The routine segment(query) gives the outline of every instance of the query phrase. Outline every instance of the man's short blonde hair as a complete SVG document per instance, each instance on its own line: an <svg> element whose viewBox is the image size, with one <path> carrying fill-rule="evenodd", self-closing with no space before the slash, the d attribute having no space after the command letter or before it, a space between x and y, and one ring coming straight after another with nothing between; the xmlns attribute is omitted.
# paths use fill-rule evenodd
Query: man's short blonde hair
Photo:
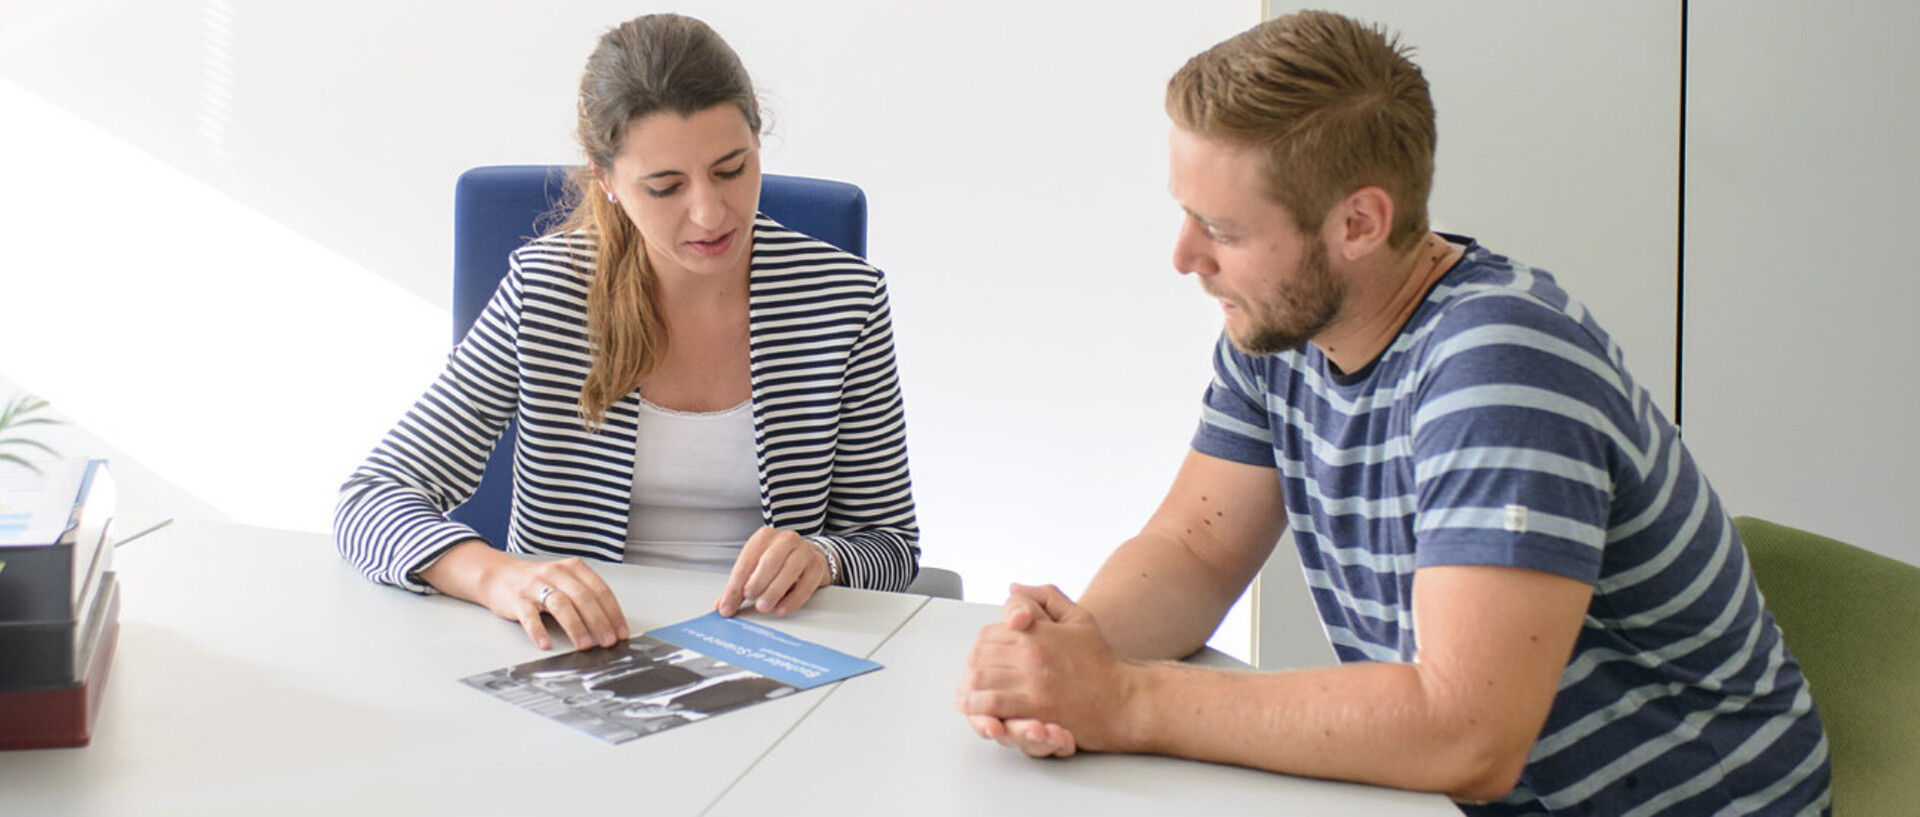
<svg viewBox="0 0 1920 817"><path fill-rule="evenodd" d="M1331 208L1355 190L1374 185L1390 194L1395 210L1388 243L1397 250L1409 250L1427 231L1426 201L1431 189L1436 133L1434 110L1424 75L1408 58L1412 51L1384 29L1324 11L1304 11L1265 22L1192 58L1170 80L1165 101L1168 113L1179 127L1205 137L1261 149L1266 153L1267 186L1273 199L1291 212L1301 231L1318 231Z"/></svg>

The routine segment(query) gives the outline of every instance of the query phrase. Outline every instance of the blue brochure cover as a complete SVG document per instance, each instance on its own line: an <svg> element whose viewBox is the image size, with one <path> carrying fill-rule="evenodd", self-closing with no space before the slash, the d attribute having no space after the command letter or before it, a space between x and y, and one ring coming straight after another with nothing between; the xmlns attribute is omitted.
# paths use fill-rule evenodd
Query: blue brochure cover
<svg viewBox="0 0 1920 817"><path fill-rule="evenodd" d="M740 668L777 680L803 690L879 669L882 665L799 639L770 627L735 618L727 618L712 612L698 618L650 631L646 635L720 659Z"/></svg>
<svg viewBox="0 0 1920 817"><path fill-rule="evenodd" d="M881 665L796 638L770 627L712 614L655 630L607 648L562 653L461 679L470 687L612 743L619 743L874 670Z"/></svg>

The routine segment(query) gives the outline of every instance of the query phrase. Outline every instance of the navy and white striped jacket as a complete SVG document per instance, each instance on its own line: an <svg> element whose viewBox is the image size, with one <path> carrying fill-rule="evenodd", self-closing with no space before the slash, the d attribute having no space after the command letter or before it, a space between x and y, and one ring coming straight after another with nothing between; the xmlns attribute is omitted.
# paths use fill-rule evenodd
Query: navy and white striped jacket
<svg viewBox="0 0 1920 817"><path fill-rule="evenodd" d="M433 384L343 485L336 511L335 536L340 553L376 581L427 593L416 573L457 542L479 537L444 514L473 494L490 451L512 418L519 420L507 551L621 560L632 490L639 399L637 390L611 406L597 430L583 428L578 399L591 362L584 315L596 244L589 233L545 235L513 253L501 286ZM888 298L883 275L860 259L759 216L754 227L749 292L751 398L764 523L821 541L837 553L844 585L902 591L918 571L918 532L909 476L902 400L896 377Z"/></svg>

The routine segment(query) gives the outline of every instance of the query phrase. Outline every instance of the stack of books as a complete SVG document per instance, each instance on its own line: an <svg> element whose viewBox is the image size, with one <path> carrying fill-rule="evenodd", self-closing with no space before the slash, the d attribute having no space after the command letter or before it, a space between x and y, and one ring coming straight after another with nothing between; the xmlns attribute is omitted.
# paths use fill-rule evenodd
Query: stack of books
<svg viewBox="0 0 1920 817"><path fill-rule="evenodd" d="M118 635L119 590L112 564L111 524L116 498L105 460L92 460L40 474L19 469L0 474L0 750L78 746L89 743Z"/></svg>

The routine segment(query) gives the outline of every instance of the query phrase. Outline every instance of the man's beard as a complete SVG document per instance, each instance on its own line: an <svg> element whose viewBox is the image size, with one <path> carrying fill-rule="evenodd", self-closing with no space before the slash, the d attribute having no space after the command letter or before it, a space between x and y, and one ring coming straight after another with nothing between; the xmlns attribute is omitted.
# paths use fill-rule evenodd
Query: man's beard
<svg viewBox="0 0 1920 817"><path fill-rule="evenodd" d="M1324 242L1316 232L1308 231L1300 265L1292 285L1276 293L1277 301L1258 303L1242 301L1248 322L1243 334L1229 333L1229 339L1244 353L1262 356L1297 350L1327 327L1338 314L1346 294L1346 282L1333 274Z"/></svg>

